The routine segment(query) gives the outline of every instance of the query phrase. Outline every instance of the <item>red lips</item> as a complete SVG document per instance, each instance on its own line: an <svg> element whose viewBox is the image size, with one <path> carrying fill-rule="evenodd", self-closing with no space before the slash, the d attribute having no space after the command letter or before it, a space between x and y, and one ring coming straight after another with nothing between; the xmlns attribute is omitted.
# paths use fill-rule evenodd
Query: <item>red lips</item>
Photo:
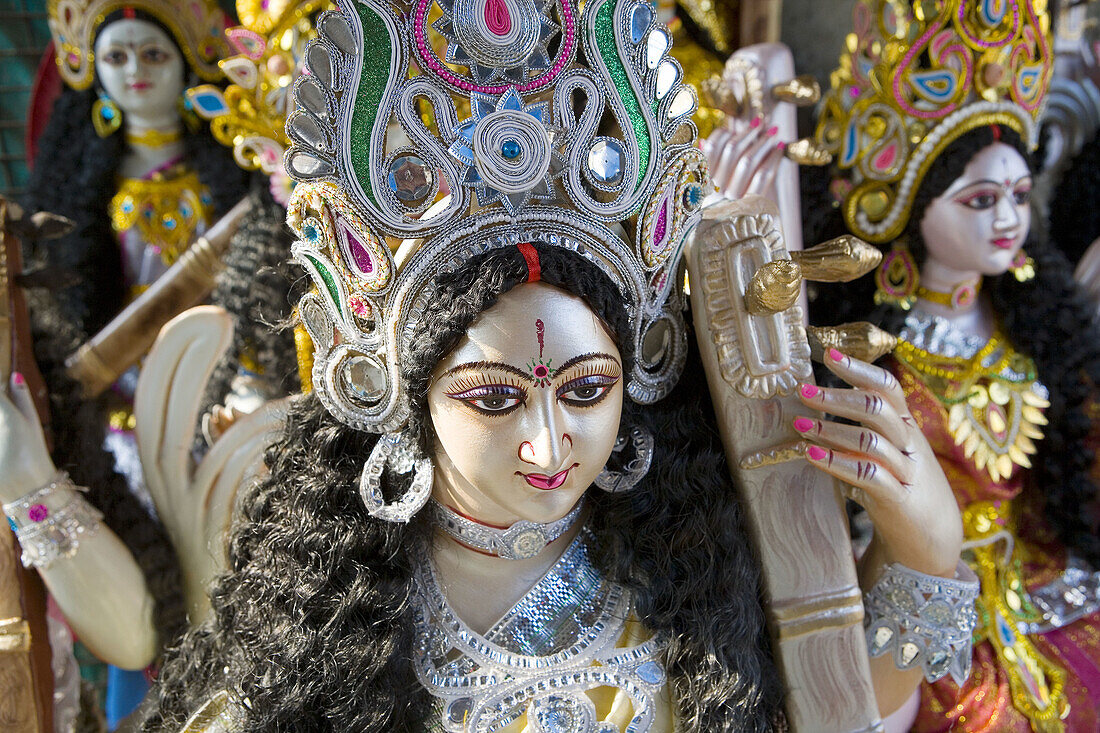
<svg viewBox="0 0 1100 733"><path fill-rule="evenodd" d="M1011 238L1001 238L999 239L992 240L992 244L996 247L1004 250L1011 249L1015 242L1015 240Z"/></svg>
<svg viewBox="0 0 1100 733"><path fill-rule="evenodd" d="M151 83L142 81L138 81L130 84L130 89L137 91L143 91L148 89L152 87Z"/></svg>
<svg viewBox="0 0 1100 733"><path fill-rule="evenodd" d="M567 480L569 472L578 464L572 464L574 465L551 476L533 473L525 474L521 474L529 485L541 490L552 490L558 488Z"/></svg>

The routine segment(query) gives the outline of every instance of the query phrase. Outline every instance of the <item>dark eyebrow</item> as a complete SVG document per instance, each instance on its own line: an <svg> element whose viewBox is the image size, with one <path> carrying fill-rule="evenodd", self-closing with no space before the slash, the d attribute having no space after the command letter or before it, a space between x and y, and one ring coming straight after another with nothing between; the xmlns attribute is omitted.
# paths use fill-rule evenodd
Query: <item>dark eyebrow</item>
<svg viewBox="0 0 1100 733"><path fill-rule="evenodd" d="M555 370L556 373L560 373L580 363L587 361L599 359L605 359L613 362L621 367L618 360L612 355L601 352L594 352L576 356L568 360Z"/></svg>
<svg viewBox="0 0 1100 733"><path fill-rule="evenodd" d="M978 185L990 185L998 187L1002 187L1002 182L990 179L982 179L968 184L960 189L956 193L963 191ZM1015 185L1026 179L1030 179L1034 177L1031 173L1027 173L1014 181L1011 181L1012 185Z"/></svg>
<svg viewBox="0 0 1100 733"><path fill-rule="evenodd" d="M469 362L458 365L444 372L440 377L445 377L457 372L466 370L483 369L499 369L530 381L531 374L506 363L500 362L478 361L480 362Z"/></svg>

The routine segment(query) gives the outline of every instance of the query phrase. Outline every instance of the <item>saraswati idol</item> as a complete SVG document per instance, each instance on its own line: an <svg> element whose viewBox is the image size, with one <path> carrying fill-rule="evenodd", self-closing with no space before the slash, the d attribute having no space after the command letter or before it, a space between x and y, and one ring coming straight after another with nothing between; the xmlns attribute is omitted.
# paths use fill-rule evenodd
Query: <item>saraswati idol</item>
<svg viewBox="0 0 1100 733"><path fill-rule="evenodd" d="M831 192L849 232L888 247L874 283L819 300L828 317L862 315L901 336L892 369L906 389L908 404L938 455L963 513L968 560L982 580L973 672L965 685L945 680L923 687L916 730L1093 730L1098 724L1095 701L1100 691L1096 564L1100 557L1095 524L1094 403L1100 337L1063 257L1034 233L1029 202L1034 175L1029 158L1037 143L1037 123L1052 74L1050 20L1044 0L953 2L856 3L854 32L825 101L817 139L837 156Z"/></svg>
<svg viewBox="0 0 1100 733"><path fill-rule="evenodd" d="M188 636L163 670L147 730L577 731L767 730L784 723L784 694L766 630L758 565L718 433L700 351L720 349L731 387L762 400L743 437L805 432L804 451L789 454L799 481L824 469L853 483L885 527L865 576L876 647L865 645L860 589L854 586L793 614L794 637L830 624L844 627L854 673L829 677L823 688L882 692L887 713L911 695L921 677L966 676L975 584L958 565L961 528L946 481L905 409L899 385L886 372L831 350L826 363L856 389L822 389L810 384L809 350L797 305L745 316L769 362L798 365L761 378L736 344L709 335L697 345L685 312L683 256L711 185L690 118L696 99L669 53L670 36L645 0L535 1L419 0L409 6L362 0L320 16L288 124L287 169L298 181L288 208L296 258L313 278L298 310L314 345L313 392L294 401L282 437L268 450L269 475L240 494L226 573L212 588L212 617ZM783 248L764 217L743 264L754 269ZM713 321L733 331L744 294L715 305ZM807 417L816 408L865 424L836 426ZM780 421L779 394L800 406L802 418ZM846 530L838 524L838 562L851 566ZM692 295L710 288L700 269ZM840 517L832 489L821 493ZM888 600L909 596L908 611Z"/></svg>

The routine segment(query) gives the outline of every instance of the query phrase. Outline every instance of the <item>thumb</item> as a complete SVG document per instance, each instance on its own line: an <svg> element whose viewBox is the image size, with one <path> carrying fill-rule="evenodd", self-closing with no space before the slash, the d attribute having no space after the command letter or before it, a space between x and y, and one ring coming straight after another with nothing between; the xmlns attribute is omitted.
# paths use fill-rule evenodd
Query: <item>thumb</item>
<svg viewBox="0 0 1100 733"><path fill-rule="evenodd" d="M36 426L40 425L40 419L26 380L20 372L13 372L10 381L10 390L13 402L19 411L31 424Z"/></svg>

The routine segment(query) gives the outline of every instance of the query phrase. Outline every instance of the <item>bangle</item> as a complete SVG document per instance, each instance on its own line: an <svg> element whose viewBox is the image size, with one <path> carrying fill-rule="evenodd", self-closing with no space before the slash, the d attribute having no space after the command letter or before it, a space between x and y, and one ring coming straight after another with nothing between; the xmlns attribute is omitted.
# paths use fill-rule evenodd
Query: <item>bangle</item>
<svg viewBox="0 0 1100 733"><path fill-rule="evenodd" d="M3 511L22 549L21 560L24 566L47 570L57 559L71 557L76 553L82 536L96 534L102 514L88 503L79 492L85 490L76 486L65 472L58 472L48 484L12 502L3 504Z"/></svg>
<svg viewBox="0 0 1100 733"><path fill-rule="evenodd" d="M973 571L960 560L954 580L923 574L898 564L890 565L864 598L865 612L864 624L870 656L875 658L891 650L897 668L904 670L921 665L926 680L933 682L948 674L961 686L970 673L972 638L977 619L975 601L979 593L979 583Z"/></svg>

